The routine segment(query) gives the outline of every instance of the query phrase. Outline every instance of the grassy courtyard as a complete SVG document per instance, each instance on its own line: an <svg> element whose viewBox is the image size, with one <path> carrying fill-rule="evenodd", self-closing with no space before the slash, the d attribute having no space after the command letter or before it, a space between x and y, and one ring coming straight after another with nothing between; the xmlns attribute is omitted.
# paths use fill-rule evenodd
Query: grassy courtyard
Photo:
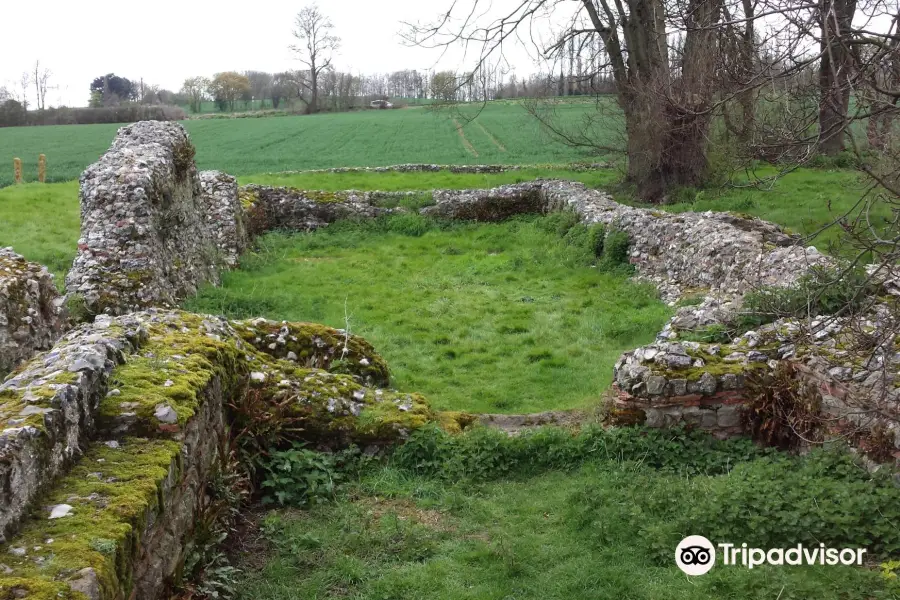
<svg viewBox="0 0 900 600"><path fill-rule="evenodd" d="M583 406L597 401L610 383L613 363L624 350L650 342L671 314L651 287L630 283L627 271L602 272L571 219L551 216L484 225L436 222L416 215L401 215L366 224L338 224L309 235L269 235L258 241L258 249L245 258L242 269L226 274L221 288L208 288L186 304L190 310L242 317L262 315L281 320L319 322L351 330L373 342L392 367L396 388L424 392L438 408L482 412L530 412Z"/></svg>

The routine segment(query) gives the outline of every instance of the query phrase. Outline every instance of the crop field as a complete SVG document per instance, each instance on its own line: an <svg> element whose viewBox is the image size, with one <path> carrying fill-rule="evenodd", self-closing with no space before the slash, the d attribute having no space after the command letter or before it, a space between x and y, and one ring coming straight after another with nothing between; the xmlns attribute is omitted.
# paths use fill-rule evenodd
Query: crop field
<svg viewBox="0 0 900 600"><path fill-rule="evenodd" d="M421 108L265 118L216 119L190 120L183 123L197 147L197 161L199 169L219 169L236 175L351 166L382 166L409 162L449 164L538 164L579 162L598 158L583 150L573 149L553 140L525 110L520 102L495 102L461 109L465 117ZM26 181L36 180L38 154L46 154L48 163L48 181L66 181L75 179L108 148L119 125L102 124L35 127L0 128L0 188L13 182L12 161L16 156L23 160ZM561 105L556 109L560 121L576 126L591 108L591 103L577 102ZM616 124L611 122L611 137Z"/></svg>

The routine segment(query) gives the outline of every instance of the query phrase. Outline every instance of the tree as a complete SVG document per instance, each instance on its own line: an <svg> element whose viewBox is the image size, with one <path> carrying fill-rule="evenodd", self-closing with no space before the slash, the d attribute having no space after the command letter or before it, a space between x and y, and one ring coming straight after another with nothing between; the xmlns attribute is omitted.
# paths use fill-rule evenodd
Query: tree
<svg viewBox="0 0 900 600"><path fill-rule="evenodd" d="M250 82L247 77L236 72L223 72L215 75L207 90L221 110L229 109L234 112L236 101L251 92Z"/></svg>
<svg viewBox="0 0 900 600"><path fill-rule="evenodd" d="M27 124L27 112L25 106L21 103L14 99L9 98L4 101L0 100L0 126L18 126Z"/></svg>
<svg viewBox="0 0 900 600"><path fill-rule="evenodd" d="M297 54L298 60L306 66L309 75L308 80L303 83L310 93L310 99L308 105L309 113L315 113L318 109L318 85L320 74L331 67L333 56L340 46L340 39L332 34L333 25L329 18L322 13L316 3L302 9L296 16L293 35L300 43L289 48Z"/></svg>
<svg viewBox="0 0 900 600"><path fill-rule="evenodd" d="M273 109L278 109L283 99L291 97L293 87L292 80L292 74L289 72L282 72L274 75L271 91L271 97Z"/></svg>
<svg viewBox="0 0 900 600"><path fill-rule="evenodd" d="M31 79L31 75L26 71L21 74L19 82L21 90L21 97L20 102L23 108L27 111L29 105L28 98L28 90L30 85Z"/></svg>
<svg viewBox="0 0 900 600"><path fill-rule="evenodd" d="M131 101L135 99L138 91L134 83L126 78L111 73L94 79L91 84L90 89L92 93L99 93L105 106L113 106L122 101Z"/></svg>
<svg viewBox="0 0 900 600"><path fill-rule="evenodd" d="M39 60L35 62L31 80L35 87L37 107L38 111L46 109L46 97L49 85L49 80L53 73L47 68L41 69Z"/></svg>
<svg viewBox="0 0 900 600"><path fill-rule="evenodd" d="M605 59L598 69L609 69L613 75L620 113L604 115L606 123L595 129L609 132L610 120L624 120L624 146L591 137L592 127L581 126L567 132L545 119L544 124L566 142L598 150L626 152L628 158L627 179L636 185L638 194L646 201L664 202L670 189L681 186L697 186L705 183L710 168L707 155L711 121L717 110L730 99L735 89L764 85L768 79L755 72L750 80L729 83L730 94L724 94L720 78L722 41L729 33L723 19L728 1L729 21L743 22L743 7L733 0L628 0L585 0L563 3L552 0L519 0L514 9L497 18L489 16L486 0L459 0L432 25L411 25L405 37L416 46L445 48L458 43L477 53L473 74L495 57L502 61L505 41L531 37L530 31L541 30L534 21L544 20L547 39L555 39L551 46L538 48L546 58L557 61L561 79L570 80L574 67L571 57L572 39L580 49L599 41ZM555 36L551 30L561 20L560 5L573 6L575 14L564 31ZM568 81L561 82L560 89L569 90Z"/></svg>
<svg viewBox="0 0 900 600"><path fill-rule="evenodd" d="M856 0L819 0L818 17L819 21L821 54L819 72L820 99L819 118L820 143L819 148L822 153L834 156L844 150L844 127L848 117L850 96L854 78L853 61L851 54L850 40L852 35L852 23L856 10Z"/></svg>
<svg viewBox="0 0 900 600"><path fill-rule="evenodd" d="M256 71L248 71L244 74L249 78L251 89L252 99L258 101L262 104L267 98L271 98L274 81L274 77L271 73Z"/></svg>
<svg viewBox="0 0 900 600"><path fill-rule="evenodd" d="M430 84L431 98L447 102L453 101L456 99L458 87L456 74L451 71L443 71L432 74Z"/></svg>
<svg viewBox="0 0 900 600"><path fill-rule="evenodd" d="M207 91L211 85L211 81L205 77L197 76L185 80L180 91L187 96L190 108L192 112L197 113L201 111L202 103L206 97Z"/></svg>

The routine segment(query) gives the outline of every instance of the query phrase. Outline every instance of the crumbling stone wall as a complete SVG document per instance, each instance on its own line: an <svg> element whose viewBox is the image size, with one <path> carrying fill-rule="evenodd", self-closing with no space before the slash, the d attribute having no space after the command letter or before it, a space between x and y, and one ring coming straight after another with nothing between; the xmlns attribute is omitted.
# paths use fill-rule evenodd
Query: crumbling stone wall
<svg viewBox="0 0 900 600"><path fill-rule="evenodd" d="M337 192L306 191L293 188L260 186L251 184L240 188L241 204L246 214L250 233L256 235L272 230L282 230L306 232L313 231L341 219L374 218L395 211L392 209L380 207L377 203L385 196L381 193L349 191Z"/></svg>
<svg viewBox="0 0 900 600"><path fill-rule="evenodd" d="M54 349L35 358L0 387L0 523L2 528L0 596L31 599L70 598L79 591L92 600L161 597L179 572L206 481L218 459L226 418L226 403L250 392L289 409L297 422L298 440L329 448L353 442L365 446L390 444L439 417L421 396L389 390L387 365L363 339L320 325L261 321L230 322L218 317L155 309L116 317L100 315L93 324L75 328Z"/></svg>
<svg viewBox="0 0 900 600"><path fill-rule="evenodd" d="M151 306L173 306L181 299L194 293L200 284L218 281L218 268L221 262L217 236L211 232L210 220L215 226L225 220L219 212L208 218L207 205L217 201L217 190L212 186L205 202L194 160L194 147L181 125L170 122L146 121L121 128L109 150L81 176L80 189L82 223L77 257L66 279L66 288L69 295L82 301L89 313L109 312L116 314ZM229 241L223 252L228 257L239 246L237 234L230 236L226 231ZM236 208L236 202L224 202L216 209L224 214Z"/></svg>
<svg viewBox="0 0 900 600"><path fill-rule="evenodd" d="M56 288L52 274L43 266L29 262L10 248L0 249L0 375L7 373L23 361L31 357L36 351L48 349L61 335L66 325L66 313L62 299Z"/></svg>
<svg viewBox="0 0 900 600"><path fill-rule="evenodd" d="M250 241L246 226L244 212L239 201L237 180L233 176L217 171L206 171L199 173L201 191L200 200L215 247L219 254L219 259L226 267L233 268L238 265L240 256L249 246Z"/></svg>
<svg viewBox="0 0 900 600"><path fill-rule="evenodd" d="M800 246L797 239L784 233L778 226L761 220L724 213L672 213L631 207L614 202L607 194L574 181L540 181L502 186L488 190L441 190L434 193L435 205L424 209L423 213L441 217L489 221L523 212L544 212L561 209L574 210L585 223L603 223L628 233L631 246L630 260L644 277L657 283L668 297L677 298L683 288L698 288L734 297L761 285L788 286L813 266L828 266L833 261L814 248Z"/></svg>
<svg viewBox="0 0 900 600"><path fill-rule="evenodd" d="M823 436L852 432L851 438L863 448L874 431L891 448L881 456L900 456L900 427L884 414L900 415L900 395L896 387L900 379L900 347L881 348L868 362L853 361L848 333L885 328L895 331L896 325L884 322L891 312L875 308L870 315L852 319L822 319L797 322L783 320L750 332L726 344L704 344L680 339L683 332L729 321L741 308L743 294L763 286L792 287L813 268L835 268L837 262L773 224L758 219L727 213L669 213L620 205L603 193L569 181L539 181L483 190L438 191L434 193L435 205L422 212L439 217L491 221L520 212L542 212L559 209L573 209L586 224L601 223L629 234L631 263L636 266L640 277L656 283L665 299L673 302L686 293L705 295L698 305L682 307L660 333L656 343L625 353L614 367L615 405L610 416L613 423L666 427L684 425L702 428L723 437L747 432L746 408L752 399L747 387L748 377L772 375L781 364L789 363L795 376L814 393ZM886 293L892 293L891 282L885 282Z"/></svg>

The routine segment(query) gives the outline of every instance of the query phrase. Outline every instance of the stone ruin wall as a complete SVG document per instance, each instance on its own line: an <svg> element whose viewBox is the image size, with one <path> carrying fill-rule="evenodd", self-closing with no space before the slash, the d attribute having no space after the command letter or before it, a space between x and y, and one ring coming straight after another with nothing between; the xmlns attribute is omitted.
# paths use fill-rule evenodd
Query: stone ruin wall
<svg viewBox="0 0 900 600"><path fill-rule="evenodd" d="M185 130L177 123L148 121L121 128L110 149L82 175L80 182L81 214L81 236L74 265L66 278L66 289L69 296L80 301L88 314L114 313L118 314L153 306L174 306L182 299L195 293L203 283L218 283L220 267L234 264L246 244L234 178L217 172L198 174L193 160L194 148Z"/></svg>
<svg viewBox="0 0 900 600"><path fill-rule="evenodd" d="M87 598L93 600L163 597L176 581L210 473L218 461L226 424L235 418L227 403L250 390L271 402L289 406L298 428L297 440L315 446L337 448L352 443L372 447L395 443L415 429L440 418L421 396L390 390L387 365L365 340L321 325L254 320L237 321L176 311L153 309L117 317L103 316L68 333L53 350L39 355L0 386L0 575L0 596L39 600Z"/></svg>
<svg viewBox="0 0 900 600"><path fill-rule="evenodd" d="M879 430L894 455L881 457L890 460L900 456L900 431L894 423L876 416L879 408L900 406L900 393L893 382L900 381L900 354L888 349L862 364L842 349L854 331L872 331L888 323L889 314L877 307L863 319L818 319L807 322L781 320L749 332L725 345L679 340L679 333L728 321L740 311L743 294L761 287L791 287L813 268L836 268L836 262L813 247L805 247L775 224L727 213L669 213L625 206L612 201L608 195L576 183L561 181L539 181L484 190L435 191L435 204L422 212L447 218L502 219L524 208L540 213L563 208L574 210L586 224L601 223L626 232L630 239L630 262L636 266L640 277L654 283L668 302L699 292L705 295L699 305L679 308L653 344L623 354L614 369L615 408L612 413L613 422L661 427L684 425L699 427L721 437L747 433L748 376L773 373L782 363L790 366L799 382L812 394L829 422L823 435L851 435L860 448L867 444L866 437ZM897 294L886 282L886 292Z"/></svg>
<svg viewBox="0 0 900 600"><path fill-rule="evenodd" d="M9 248L0 249L0 376L12 370L25 360L29 359L36 351L49 349L68 326L64 302L57 289L52 275L46 267L29 262Z"/></svg>

